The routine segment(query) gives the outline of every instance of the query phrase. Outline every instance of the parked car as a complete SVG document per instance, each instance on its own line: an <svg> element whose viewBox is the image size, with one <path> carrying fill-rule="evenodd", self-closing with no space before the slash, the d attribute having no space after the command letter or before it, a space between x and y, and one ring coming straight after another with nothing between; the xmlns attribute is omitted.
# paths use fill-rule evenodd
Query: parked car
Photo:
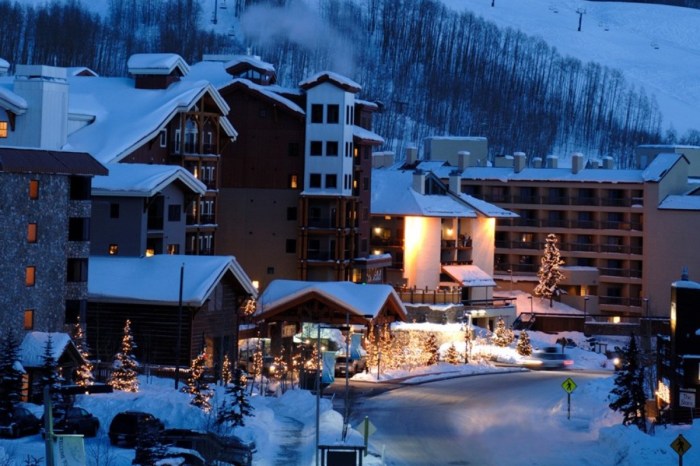
<svg viewBox="0 0 700 466"><path fill-rule="evenodd" d="M162 444L178 448L194 450L200 454L208 464L213 464L217 461L238 466L251 466L256 444L245 442L236 436L224 436L215 434L211 432L175 428L161 431L160 440Z"/></svg>
<svg viewBox="0 0 700 466"><path fill-rule="evenodd" d="M164 426L163 422L150 413L135 411L125 411L117 414L112 420L109 429L110 444L130 448L135 447L138 437L147 433L151 430L159 432L163 430Z"/></svg>
<svg viewBox="0 0 700 466"><path fill-rule="evenodd" d="M559 347L552 347L546 347L540 350L534 352L527 358L523 362L524 365L532 369L564 369L574 364L567 354L562 352Z"/></svg>
<svg viewBox="0 0 700 466"><path fill-rule="evenodd" d="M41 420L25 407L17 406L10 412L7 411L0 413L0 435L15 438L27 435L31 435L39 433L41 425Z"/></svg>
<svg viewBox="0 0 700 466"><path fill-rule="evenodd" d="M351 377L356 374L365 371L366 365L366 357L354 358L351 357L348 362L345 355L340 355L336 357L335 372L336 376L345 376L347 367L348 375Z"/></svg>
<svg viewBox="0 0 700 466"><path fill-rule="evenodd" d="M87 437L93 437L96 435L100 425L99 419L81 407L72 407L60 418L54 420L54 433L81 434Z"/></svg>

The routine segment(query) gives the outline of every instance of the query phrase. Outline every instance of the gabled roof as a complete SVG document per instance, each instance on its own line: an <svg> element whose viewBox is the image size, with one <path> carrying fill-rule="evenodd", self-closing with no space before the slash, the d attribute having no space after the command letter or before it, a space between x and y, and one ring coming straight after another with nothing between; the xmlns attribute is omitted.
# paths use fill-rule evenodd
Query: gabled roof
<svg viewBox="0 0 700 466"><path fill-rule="evenodd" d="M254 317L259 320L265 320L298 306L310 299L319 299L335 305L341 311L338 315L343 316L348 312L351 322L367 321L387 312L387 306L398 320L406 320L406 310L392 286L377 284L358 284L350 282L315 282L284 280L273 280L260 296Z"/></svg>
<svg viewBox="0 0 700 466"><path fill-rule="evenodd" d="M229 274L236 280L243 294L255 297L258 293L246 274L233 256L156 255L151 257L129 257L93 256L89 257L88 278L88 301L100 302L133 303L156 305L177 306L179 302L180 269L184 266L182 297L183 306L201 307L224 277Z"/></svg>
<svg viewBox="0 0 700 466"><path fill-rule="evenodd" d="M676 164L682 160L687 164L689 164L688 159L683 154L677 153L659 153L652 161L643 172L642 176L645 182L659 182Z"/></svg>
<svg viewBox="0 0 700 466"><path fill-rule="evenodd" d="M204 96L209 96L215 103L222 115L227 115L230 109L219 93L208 81L200 80L196 81L182 80L172 84L165 89L137 89L132 79L125 78L77 77L69 77L69 110L71 114L94 115L94 122L69 134L66 149L89 152L102 163L111 163L119 161L144 144L156 137L179 112L187 111L197 105ZM235 138L237 134L227 118L219 118L222 128L229 137Z"/></svg>
<svg viewBox="0 0 700 466"><path fill-rule="evenodd" d="M361 86L353 80L331 71L322 71L300 82L299 85L302 89L307 90L323 83L328 82L348 92L357 93L361 91Z"/></svg>
<svg viewBox="0 0 700 466"><path fill-rule="evenodd" d="M188 189L196 194L205 194L208 188L187 170L180 166L171 165L126 164L114 163L107 166L109 172L108 176L96 177L92 183L92 196L151 197L162 191L165 187L177 181L181 183Z"/></svg>
<svg viewBox="0 0 700 466"><path fill-rule="evenodd" d="M95 77L100 76L94 71L89 68L85 67L66 67L67 76L72 76Z"/></svg>
<svg viewBox="0 0 700 466"><path fill-rule="evenodd" d="M442 194L421 194L413 189L413 171L382 169L374 169L372 173L371 210L372 215L393 215L450 218L475 218L480 214L488 216L513 216L509 212L494 206L489 207L487 203L464 195L458 196L449 192ZM425 178L431 178L438 183L442 183L434 174L427 172ZM475 208L472 203L480 208Z"/></svg>
<svg viewBox="0 0 700 466"><path fill-rule="evenodd" d="M189 66L182 57L177 54L171 53L142 53L132 55L127 62L127 66L129 74L166 75L171 75L176 69L180 76L186 75L189 71Z"/></svg>
<svg viewBox="0 0 700 466"><path fill-rule="evenodd" d="M70 175L107 175L107 169L87 153L82 153L23 148L0 147L0 171L15 173L44 173Z"/></svg>
<svg viewBox="0 0 700 466"><path fill-rule="evenodd" d="M58 362L67 350L70 354L70 356L78 361L82 359L78 351L69 335L65 333L55 332L35 332L26 333L20 347L20 360L23 367L28 368L36 368L44 366L44 354L49 336L51 337L52 352L51 356Z"/></svg>
<svg viewBox="0 0 700 466"><path fill-rule="evenodd" d="M266 100L301 117L305 116L305 111L295 103L271 90L270 86L264 86L256 84L249 80L245 79L234 79L232 82L220 89L222 92L227 88L244 88Z"/></svg>
<svg viewBox="0 0 700 466"><path fill-rule="evenodd" d="M371 131L356 125L353 128L353 137L359 140L364 143L368 144L379 145L385 142L383 138L377 134Z"/></svg>
<svg viewBox="0 0 700 466"><path fill-rule="evenodd" d="M248 55L235 55L232 59L224 64L224 68L229 74L236 75L248 69L254 69L269 75L276 76L276 72L275 67L271 64L263 61L256 57Z"/></svg>

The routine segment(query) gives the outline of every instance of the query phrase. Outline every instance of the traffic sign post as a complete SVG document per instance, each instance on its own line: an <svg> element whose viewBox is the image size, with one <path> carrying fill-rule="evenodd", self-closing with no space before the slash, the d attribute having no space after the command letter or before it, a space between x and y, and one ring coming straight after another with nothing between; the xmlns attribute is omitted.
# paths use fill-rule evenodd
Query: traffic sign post
<svg viewBox="0 0 700 466"><path fill-rule="evenodd" d="M679 466L683 466L683 456L692 446L685 437L680 433L676 438L670 445L675 452L679 455Z"/></svg>
<svg viewBox="0 0 700 466"><path fill-rule="evenodd" d="M364 420L357 426L357 430L361 431L363 433L365 450L364 452L364 456L367 456L368 450L368 440L369 436L376 432L376 428L369 420L368 416L365 416Z"/></svg>
<svg viewBox="0 0 700 466"><path fill-rule="evenodd" d="M571 403L571 393L577 388L577 384L570 378L568 378L562 383L562 387L567 393L567 419L570 419Z"/></svg>

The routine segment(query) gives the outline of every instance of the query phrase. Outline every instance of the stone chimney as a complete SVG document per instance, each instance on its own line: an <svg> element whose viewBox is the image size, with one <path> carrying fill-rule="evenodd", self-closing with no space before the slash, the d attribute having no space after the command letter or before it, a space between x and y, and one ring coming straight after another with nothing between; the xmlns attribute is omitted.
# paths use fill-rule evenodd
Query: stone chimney
<svg viewBox="0 0 700 466"><path fill-rule="evenodd" d="M532 164L533 168L542 168L542 158L540 157L534 157L532 160Z"/></svg>
<svg viewBox="0 0 700 466"><path fill-rule="evenodd" d="M514 159L513 161L513 165L515 173L520 173L526 166L526 154L523 152L515 152L513 155Z"/></svg>
<svg viewBox="0 0 700 466"><path fill-rule="evenodd" d="M546 158L546 167L549 168L558 168L558 157L555 155L548 155Z"/></svg>
<svg viewBox="0 0 700 466"><path fill-rule="evenodd" d="M412 186L413 190L423 195L425 194L425 188L426 174L422 170L416 169L413 174L413 181Z"/></svg>
<svg viewBox="0 0 700 466"><path fill-rule="evenodd" d="M461 175L462 171L458 169L454 169L449 175L449 190L455 194L459 195L462 191L461 190Z"/></svg>
<svg viewBox="0 0 700 466"><path fill-rule="evenodd" d="M471 153L468 151L458 151L457 156L458 164L458 168L462 171L471 166Z"/></svg>
<svg viewBox="0 0 700 466"><path fill-rule="evenodd" d="M68 109L68 84L65 68L37 65L17 65L13 89L16 94L24 98L27 103L27 113L17 116L15 135L13 145L53 150L59 150L67 143Z"/></svg>
<svg viewBox="0 0 700 466"><path fill-rule="evenodd" d="M418 160L418 149L415 147L407 147L406 150L406 157L405 161L406 165L414 165Z"/></svg>
<svg viewBox="0 0 700 466"><path fill-rule="evenodd" d="M572 153L572 173L574 174L578 174L584 167L584 158L582 153Z"/></svg>
<svg viewBox="0 0 700 466"><path fill-rule="evenodd" d="M606 156L604 157L603 158L603 168L606 169L613 169L614 167L614 161L612 157L610 156Z"/></svg>

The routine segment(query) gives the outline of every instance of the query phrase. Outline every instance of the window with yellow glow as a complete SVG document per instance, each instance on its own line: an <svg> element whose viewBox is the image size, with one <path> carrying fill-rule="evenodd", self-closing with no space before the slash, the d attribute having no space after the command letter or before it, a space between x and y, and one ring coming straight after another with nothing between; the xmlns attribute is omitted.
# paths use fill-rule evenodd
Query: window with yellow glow
<svg viewBox="0 0 700 466"><path fill-rule="evenodd" d="M24 311L24 315L23 324L24 330L33 330L34 326L34 312L32 309L28 309Z"/></svg>
<svg viewBox="0 0 700 466"><path fill-rule="evenodd" d="M35 266L27 266L25 270L25 282L26 286L34 286L35 284L35 278L36 270Z"/></svg>
<svg viewBox="0 0 700 466"><path fill-rule="evenodd" d="M8 122L4 121L0 121L0 138L7 138L8 136Z"/></svg>
<svg viewBox="0 0 700 466"><path fill-rule="evenodd" d="M37 180L30 180L29 185L29 198L34 200L39 198L39 181Z"/></svg>
<svg viewBox="0 0 700 466"><path fill-rule="evenodd" d="M292 189L297 189L298 187L298 175L290 175L290 180L289 187Z"/></svg>
<svg viewBox="0 0 700 466"><path fill-rule="evenodd" d="M37 224L35 223L30 223L28 224L27 235L27 241L30 243L36 243L37 241Z"/></svg>
<svg viewBox="0 0 700 466"><path fill-rule="evenodd" d="M108 254L111 255L117 255L119 251L119 248L117 244L110 244L108 250Z"/></svg>

